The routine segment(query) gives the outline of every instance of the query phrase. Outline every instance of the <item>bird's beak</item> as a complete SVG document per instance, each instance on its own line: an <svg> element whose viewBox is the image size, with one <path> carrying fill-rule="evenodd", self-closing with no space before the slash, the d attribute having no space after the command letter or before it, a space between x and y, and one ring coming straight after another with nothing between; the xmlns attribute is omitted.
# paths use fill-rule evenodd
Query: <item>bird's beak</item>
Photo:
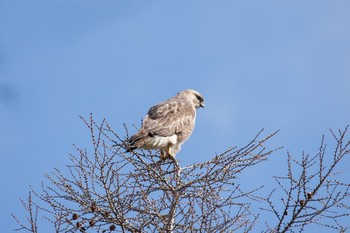
<svg viewBox="0 0 350 233"><path fill-rule="evenodd" d="M201 104L200 102L200 107L204 108L205 106L206 105L202 102Z"/></svg>

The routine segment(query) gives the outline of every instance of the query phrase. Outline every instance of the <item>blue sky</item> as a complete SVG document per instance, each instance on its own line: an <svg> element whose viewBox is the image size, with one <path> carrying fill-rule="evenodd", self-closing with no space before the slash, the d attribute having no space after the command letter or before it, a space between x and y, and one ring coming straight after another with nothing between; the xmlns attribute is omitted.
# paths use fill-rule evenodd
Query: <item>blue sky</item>
<svg viewBox="0 0 350 233"><path fill-rule="evenodd" d="M178 155L178 159L188 162L205 160L231 146L243 146L263 127L268 132L280 129L280 133L272 142L272 146L283 145L297 157L302 150L311 153L316 153L322 134L327 134L329 128L343 128L350 123L350 2L345 0L279 1L275 0L263 1L195 1L123 1L62 0L58 1L36 0L29 1L11 0L0 0L0 155L1 197L0 232L9 232L16 226L9 213L23 213L18 198L26 196L30 185L38 188L46 173L52 172L53 167L63 168L68 162L67 154L74 152L73 143L82 147L89 146L88 132L78 116L93 113L97 120L104 118L123 136L123 123L138 125L150 106L177 93L182 89L192 88L202 92L206 101L206 108L198 112L195 132ZM264 177L283 174L284 150L272 157L270 161L251 171L242 181L259 185L269 182Z"/></svg>

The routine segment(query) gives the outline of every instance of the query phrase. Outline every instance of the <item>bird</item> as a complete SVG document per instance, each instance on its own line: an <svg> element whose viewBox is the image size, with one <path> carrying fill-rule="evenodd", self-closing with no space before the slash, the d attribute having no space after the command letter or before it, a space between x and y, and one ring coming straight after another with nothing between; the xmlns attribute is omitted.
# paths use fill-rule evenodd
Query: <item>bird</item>
<svg viewBox="0 0 350 233"><path fill-rule="evenodd" d="M130 152L136 149L151 149L160 150L160 159L165 160L169 158L174 160L176 155L180 150L182 145L191 135L195 126L196 110L205 106L203 97L197 90L187 89L178 93L174 96L164 101L157 104L150 108L143 120L141 128L138 132L129 138L127 152Z"/></svg>

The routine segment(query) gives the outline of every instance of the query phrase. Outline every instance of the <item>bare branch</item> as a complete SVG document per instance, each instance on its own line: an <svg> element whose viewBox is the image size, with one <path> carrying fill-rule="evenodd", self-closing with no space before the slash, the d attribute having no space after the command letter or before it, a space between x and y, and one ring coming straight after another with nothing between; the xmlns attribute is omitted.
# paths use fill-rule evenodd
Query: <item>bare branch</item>
<svg viewBox="0 0 350 233"><path fill-rule="evenodd" d="M267 224L267 228L276 232L299 231L303 231L306 225L315 224L343 232L350 226L344 226L348 221L341 220L350 216L350 209L348 205L350 197L349 185L336 178L343 172L336 169L339 163L349 158L350 139L346 139L348 132L348 126L344 131L340 130L336 133L331 131L334 140L335 140L331 163L329 163L327 158L328 154L326 150L327 146L323 135L318 153L313 156L303 153L300 161L292 159L292 157L288 152L288 171L286 176L282 177L274 177L282 194L281 198L276 197L276 191L271 192L269 196L265 200L269 208L261 208L273 213L277 220L276 226L272 227ZM275 200L282 200L279 202Z"/></svg>
<svg viewBox="0 0 350 233"><path fill-rule="evenodd" d="M301 160L295 160L291 154L287 152L287 175L273 177L277 184L277 188L273 190L267 198L260 197L259 192L264 186L246 190L238 183L238 178L246 170L264 161L274 152L280 148L268 150L266 144L277 132L263 137L263 129L246 146L231 148L205 162L183 166L181 162L174 159L160 160L159 155L153 151L136 151L125 153L127 146L125 142L129 135L126 127L126 138L120 137L105 120L97 124L91 114L89 119L82 118L91 135L91 147L85 148L75 147L75 153L69 155L70 162L65 169L56 168L45 176L48 184L43 183L40 191L30 191L27 201L20 201L28 214L26 221L20 221L14 214L13 217L19 226L18 230L37 232L38 217L51 223L55 232L210 232L252 232L262 215L253 212L253 205L262 200L268 204L262 210L272 214L276 220L276 226L271 222L266 224L266 232L282 232L303 230L310 224L317 224L321 226L342 231L347 229L342 218L349 216L349 193L350 185L337 178L343 171L336 169L338 164L349 154L349 143L346 139L347 129L330 133L336 142L331 163L328 163L325 139L323 136L318 153L312 156L303 152Z"/></svg>

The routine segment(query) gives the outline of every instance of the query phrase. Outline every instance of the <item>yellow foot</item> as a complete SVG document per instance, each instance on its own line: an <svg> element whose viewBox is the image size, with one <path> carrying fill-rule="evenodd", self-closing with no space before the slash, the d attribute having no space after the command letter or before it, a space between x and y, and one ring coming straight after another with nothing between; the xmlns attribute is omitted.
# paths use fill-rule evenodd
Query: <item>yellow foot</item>
<svg viewBox="0 0 350 233"><path fill-rule="evenodd" d="M168 147L167 154L167 158L171 158L169 159L175 160L175 154L172 153L171 147Z"/></svg>
<svg viewBox="0 0 350 233"><path fill-rule="evenodd" d="M165 160L169 158L170 159L175 160L175 155L172 153L171 148L172 147L168 147L166 152L162 150L160 152L160 158L161 160Z"/></svg>
<svg viewBox="0 0 350 233"><path fill-rule="evenodd" d="M168 156L167 153L166 153L162 150L160 150L160 159L162 160L166 160Z"/></svg>

